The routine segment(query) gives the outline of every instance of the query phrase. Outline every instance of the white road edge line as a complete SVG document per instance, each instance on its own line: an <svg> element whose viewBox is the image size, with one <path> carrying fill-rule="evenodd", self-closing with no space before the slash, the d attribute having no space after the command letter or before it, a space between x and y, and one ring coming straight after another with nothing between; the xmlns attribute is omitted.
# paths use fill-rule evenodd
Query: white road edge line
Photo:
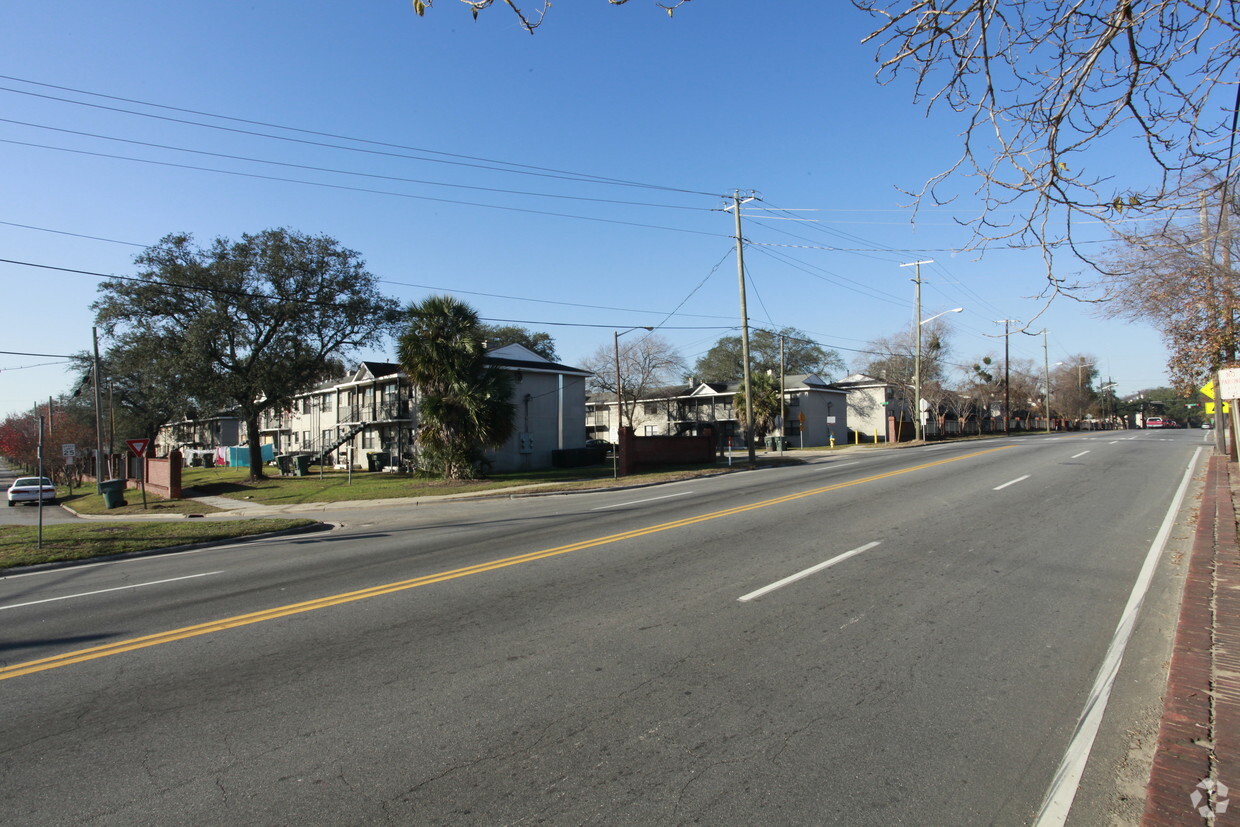
<svg viewBox="0 0 1240 827"><path fill-rule="evenodd" d="M222 571L215 571L162 580L124 586L33 601L23 603L0 606L0 611L77 598L131 589L168 583L201 577L215 575L223 573Z"/></svg>
<svg viewBox="0 0 1240 827"><path fill-rule="evenodd" d="M1069 458L1074 459L1075 459L1085 455L1086 454L1090 452L1089 450L1085 450L1076 454Z"/></svg>
<svg viewBox="0 0 1240 827"><path fill-rule="evenodd" d="M1161 526L1148 551L1087 700L1067 750L1056 771L1034 824L1038 827L1065 824L1106 708L1113 685L1122 661L1123 653L1131 636L1158 562L1161 557L1192 478L1199 457L1203 450L1200 446L1194 452Z"/></svg>
<svg viewBox="0 0 1240 827"><path fill-rule="evenodd" d="M692 494L692 490L673 494L633 501L592 508L591 511L598 510L602 510L630 505L639 504L664 499Z"/></svg>
<svg viewBox="0 0 1240 827"><path fill-rule="evenodd" d="M996 487L992 490L998 491L1015 484L1023 481L1029 479L1031 475L1026 475L1022 476Z"/></svg>
<svg viewBox="0 0 1240 827"><path fill-rule="evenodd" d="M835 557L752 592L738 598L738 602L747 602L799 580L880 545L880 541L874 541L839 555Z"/></svg>

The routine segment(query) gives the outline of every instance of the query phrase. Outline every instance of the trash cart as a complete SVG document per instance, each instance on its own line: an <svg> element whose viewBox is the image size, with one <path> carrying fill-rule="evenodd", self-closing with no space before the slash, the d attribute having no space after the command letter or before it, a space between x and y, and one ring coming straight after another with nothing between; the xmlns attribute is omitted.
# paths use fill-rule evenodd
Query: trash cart
<svg viewBox="0 0 1240 827"><path fill-rule="evenodd" d="M118 508L127 504L124 498L124 493L126 485L126 481L122 479L115 479L111 480L106 480L98 483L98 489L104 500L105 507L108 509Z"/></svg>
<svg viewBox="0 0 1240 827"><path fill-rule="evenodd" d="M302 455L294 456L294 476L308 476L312 457L309 455Z"/></svg>

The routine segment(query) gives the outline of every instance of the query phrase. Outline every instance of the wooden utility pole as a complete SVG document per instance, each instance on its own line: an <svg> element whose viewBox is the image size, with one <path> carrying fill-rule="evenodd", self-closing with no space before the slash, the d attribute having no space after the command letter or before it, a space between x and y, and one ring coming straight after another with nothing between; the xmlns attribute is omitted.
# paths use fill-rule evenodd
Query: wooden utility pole
<svg viewBox="0 0 1240 827"><path fill-rule="evenodd" d="M746 417L744 430L749 462L751 466L756 464L756 450L753 439L754 427L753 414L749 330L747 312L747 294L745 282L743 251L743 240L741 224L741 209L742 199L738 189L733 195L733 207L735 214L735 235L740 302L742 355L743 363L743 385L745 397L745 407Z"/></svg>

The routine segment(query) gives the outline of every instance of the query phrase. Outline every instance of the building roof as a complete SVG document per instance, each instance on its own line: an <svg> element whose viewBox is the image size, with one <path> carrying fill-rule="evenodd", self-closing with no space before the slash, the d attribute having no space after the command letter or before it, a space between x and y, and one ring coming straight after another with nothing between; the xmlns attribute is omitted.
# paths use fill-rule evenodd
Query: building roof
<svg viewBox="0 0 1240 827"><path fill-rule="evenodd" d="M591 375L590 371L550 361L517 342L487 351L486 360L496 366L516 370L524 370L586 376Z"/></svg>

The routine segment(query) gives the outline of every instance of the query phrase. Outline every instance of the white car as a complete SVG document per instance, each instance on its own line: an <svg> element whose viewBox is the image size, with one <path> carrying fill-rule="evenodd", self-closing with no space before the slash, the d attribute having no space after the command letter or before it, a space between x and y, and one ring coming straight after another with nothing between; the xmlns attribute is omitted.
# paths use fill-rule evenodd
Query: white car
<svg viewBox="0 0 1240 827"><path fill-rule="evenodd" d="M57 488L47 477L23 477L15 480L8 490L8 505L12 507L19 502L37 502L41 499L46 504L56 504Z"/></svg>

